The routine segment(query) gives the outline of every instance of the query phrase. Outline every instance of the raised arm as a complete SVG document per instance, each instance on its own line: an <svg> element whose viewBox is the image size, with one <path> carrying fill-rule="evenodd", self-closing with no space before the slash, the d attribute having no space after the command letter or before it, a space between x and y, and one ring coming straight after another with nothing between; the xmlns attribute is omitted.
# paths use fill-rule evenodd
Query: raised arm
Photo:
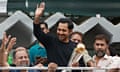
<svg viewBox="0 0 120 72"><path fill-rule="evenodd" d="M35 11L35 15L34 19L33 30L34 34L39 42L40 42L45 46L46 46L50 43L51 37L50 35L44 33L41 29L39 23L40 19L40 15L41 17L43 13L45 8L45 3L43 2L41 3L39 4L41 5L37 5L37 7Z"/></svg>
<svg viewBox="0 0 120 72"><path fill-rule="evenodd" d="M0 50L0 66L4 67L8 67L9 65L7 62L8 55L10 51L13 47L13 46L16 42L16 38L15 37L11 38L10 34L7 38L6 32L5 34L4 32L2 42Z"/></svg>
<svg viewBox="0 0 120 72"><path fill-rule="evenodd" d="M34 24L39 24L40 16L42 16L43 13L45 8L45 3L43 2L41 2L39 6L37 3L37 9L36 7L35 13Z"/></svg>

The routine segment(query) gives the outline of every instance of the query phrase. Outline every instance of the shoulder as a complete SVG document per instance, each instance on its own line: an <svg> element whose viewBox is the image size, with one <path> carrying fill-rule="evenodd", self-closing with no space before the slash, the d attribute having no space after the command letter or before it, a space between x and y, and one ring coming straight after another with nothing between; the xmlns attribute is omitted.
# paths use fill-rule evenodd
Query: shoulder
<svg viewBox="0 0 120 72"><path fill-rule="evenodd" d="M36 49L40 47L39 43L37 43L33 45L30 47L30 50Z"/></svg>

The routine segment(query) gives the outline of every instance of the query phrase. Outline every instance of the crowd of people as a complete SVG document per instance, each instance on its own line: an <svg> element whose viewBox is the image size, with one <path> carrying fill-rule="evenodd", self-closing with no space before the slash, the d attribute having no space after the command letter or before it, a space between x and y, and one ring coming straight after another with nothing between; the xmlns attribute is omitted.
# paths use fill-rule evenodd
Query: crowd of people
<svg viewBox="0 0 120 72"><path fill-rule="evenodd" d="M77 31L73 32L74 25L73 25L72 21L68 18L62 18L56 23L57 27L56 34L57 35L56 37L50 34L49 31L47 24L45 22L41 22L40 19L44 11L45 7L45 3L43 2L38 5L36 9L35 14L33 25L33 32L37 40L35 42L30 48L28 52L27 48L20 46L21 47L16 47L13 53L13 62L12 64L8 64L8 61L7 63L9 53L12 49L13 47L16 43L17 38L15 37L7 36L5 32L3 35L2 44L1 43L0 52L0 67L10 67L8 66L17 67L48 67L48 70L37 70L35 71L46 72L54 72L58 71L59 72L61 70L56 70L58 66L59 67L70 67L68 66L74 67L95 67L97 68L99 69L92 70L89 71L96 72L120 72L120 58L118 54L116 54L113 56L111 56L110 46L109 48L109 46L110 42L107 36L103 34L96 35L93 46L94 48L94 52L95 52L93 57L90 56L86 48L82 54L84 54L83 55L78 62L75 62L70 65L68 65L69 63L70 58L75 47L80 43L84 44L83 39L83 35L82 33ZM107 70L101 70L98 68L101 68L104 67L111 67L111 69ZM75 70L72 72L80 72L80 70ZM21 71L19 70L9 70L12 71ZM26 70L20 70L23 71L28 71ZM27 70L30 71L34 71L32 70ZM3 69L2 71L4 71Z"/></svg>

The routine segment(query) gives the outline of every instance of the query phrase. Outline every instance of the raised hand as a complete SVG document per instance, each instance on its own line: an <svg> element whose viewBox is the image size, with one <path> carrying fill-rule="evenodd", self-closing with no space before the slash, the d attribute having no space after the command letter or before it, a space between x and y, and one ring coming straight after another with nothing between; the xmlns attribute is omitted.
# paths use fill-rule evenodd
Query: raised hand
<svg viewBox="0 0 120 72"><path fill-rule="evenodd" d="M10 34L7 38L6 32L5 34L4 32L2 42L1 46L2 50L4 50L6 45L8 42L11 36Z"/></svg>
<svg viewBox="0 0 120 72"><path fill-rule="evenodd" d="M14 38L11 38L9 42L6 50L8 51L6 52L10 52L13 47L16 43L16 37L12 37Z"/></svg>
<svg viewBox="0 0 120 72"><path fill-rule="evenodd" d="M40 17L42 15L45 8L45 3L43 2L41 2L39 6L37 3L37 7L35 12L35 16L39 17L38 16Z"/></svg>
<svg viewBox="0 0 120 72"><path fill-rule="evenodd" d="M39 6L38 4L37 7L35 11L35 15L34 22L35 24L39 24L39 21L40 15L41 17L43 13L45 8L45 3L43 2L41 2Z"/></svg>
<svg viewBox="0 0 120 72"><path fill-rule="evenodd" d="M7 62L8 53L9 53L13 46L16 42L16 38L15 37L11 38L10 34L7 38L6 32L5 34L4 32L2 42L0 50L0 60L1 58L0 62L0 66L9 66ZM8 47L7 45L8 43Z"/></svg>

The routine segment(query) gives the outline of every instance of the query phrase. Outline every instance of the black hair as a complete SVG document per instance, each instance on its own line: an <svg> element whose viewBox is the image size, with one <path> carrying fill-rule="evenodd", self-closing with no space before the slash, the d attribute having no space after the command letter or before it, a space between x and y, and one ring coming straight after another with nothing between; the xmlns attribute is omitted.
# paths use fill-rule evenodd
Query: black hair
<svg viewBox="0 0 120 72"><path fill-rule="evenodd" d="M113 56L117 55L120 56L120 53L119 46L120 48L119 43L115 42L116 43L111 43L110 46L110 50L109 48L110 52L110 55ZM111 50L111 48L112 48L112 49Z"/></svg>
<svg viewBox="0 0 120 72"><path fill-rule="evenodd" d="M66 18L60 18L62 19L58 19L60 20L56 23L58 27L59 23L68 23L68 29L73 29L74 27L73 23L70 19Z"/></svg>
<svg viewBox="0 0 120 72"><path fill-rule="evenodd" d="M107 37L105 36L107 35L102 34L98 34L97 36L96 34L95 40L105 40L108 45L110 43L110 39Z"/></svg>
<svg viewBox="0 0 120 72"><path fill-rule="evenodd" d="M39 25L44 24L47 29L48 29L48 24L46 22L42 21L39 23Z"/></svg>
<svg viewBox="0 0 120 72"><path fill-rule="evenodd" d="M117 53L116 49L110 46L109 47L110 56L115 56Z"/></svg>

